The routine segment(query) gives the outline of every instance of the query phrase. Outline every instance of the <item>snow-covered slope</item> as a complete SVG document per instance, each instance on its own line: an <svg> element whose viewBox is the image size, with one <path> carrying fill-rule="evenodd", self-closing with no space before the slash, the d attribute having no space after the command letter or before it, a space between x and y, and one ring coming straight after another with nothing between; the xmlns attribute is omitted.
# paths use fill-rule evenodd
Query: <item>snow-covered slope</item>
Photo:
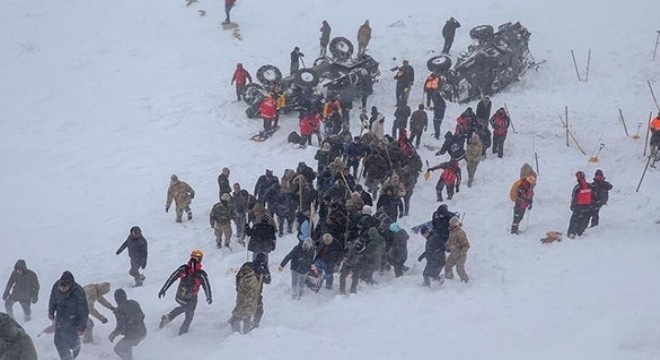
<svg viewBox="0 0 660 360"><path fill-rule="evenodd" d="M49 288L65 269L71 270L80 284L110 280L114 288L122 287L145 308L150 335L134 352L139 359L180 359L192 356L200 359L367 358L400 359L435 356L462 359L656 359L660 357L660 289L656 277L659 257L657 171L650 171L639 193L634 192L645 162L643 141L625 137L616 109L623 110L631 134L641 122L643 129L654 106L645 81L652 80L660 93L660 60L651 62L660 2L648 0L631 2L573 1L491 1L467 2L347 0L323 1L283 0L276 2L239 1L231 17L240 23L244 41L238 41L220 27L223 14L222 2L202 0L187 8L184 1L3 1L0 5L0 154L3 206L0 210L0 276L8 276L16 259L23 258L39 274L43 289L27 329L33 336L48 324L46 311ZM345 298L327 290L292 303L289 294L289 272L275 273L275 265L297 241L290 235L280 240L272 259L273 283L264 290L266 313L260 329L246 336L230 335L226 325L235 297L233 272L245 259L244 251L216 251L206 216L217 197L216 177L224 165L232 170L231 179L249 190L267 167L279 174L303 160L312 165L316 146L302 150L286 145L286 134L298 126L292 114L282 118L283 130L264 144L246 141L262 124L246 118L229 82L236 62L242 62L253 75L261 64L271 63L287 70L290 49L300 46L309 64L318 50L318 29L323 18L333 27L332 35L354 39L358 26L368 18L374 31L369 53L380 62L383 75L370 102L384 112L390 129L394 102L394 84L388 69L408 58L418 74L411 99L420 99L426 60L441 48L441 27L450 15L462 22L452 51L455 55L469 44L468 30L475 25L520 21L532 32L531 48L537 60L547 60L541 68L493 99L495 108L508 104L518 133L508 135L504 159L489 157L480 164L473 188L464 187L450 204L450 209L467 213L465 227L472 246L468 258L469 286L453 281L430 290L420 287L422 264L414 261L423 249L423 238L414 235L409 243L411 269L404 278L380 277L378 286L361 287L358 295ZM570 215L569 202L576 169L592 174L596 167L572 145L566 148L559 116L568 105L571 128L587 152L605 142L599 165L615 188L601 214L602 224L580 238L542 247L537 241L548 230L565 231ZM214 304L200 303L189 335L178 337L178 322L157 331L158 318L175 305L172 295L161 301L155 296L167 275L185 260L191 248L202 248L214 292ZM523 223L524 235L508 235L512 212L507 193L522 163L532 161L535 149L539 155L540 174L534 210ZM131 289L127 257L113 255L133 225L141 226L151 247L145 287ZM168 178L174 172L198 191L193 203L194 220L181 225L163 211ZM411 215L400 222L408 227L427 220L434 209L434 180L417 184ZM112 346L106 339L112 325L96 326L97 345L84 347L81 359L112 358ZM569 49L573 48L584 72L588 48L593 52L589 82L577 82ZM34 337L40 356L49 359L57 356L50 336ZM449 130L464 107L450 103L443 131ZM429 150L421 149L423 160L438 161ZM438 145L425 133L424 144Z"/></svg>

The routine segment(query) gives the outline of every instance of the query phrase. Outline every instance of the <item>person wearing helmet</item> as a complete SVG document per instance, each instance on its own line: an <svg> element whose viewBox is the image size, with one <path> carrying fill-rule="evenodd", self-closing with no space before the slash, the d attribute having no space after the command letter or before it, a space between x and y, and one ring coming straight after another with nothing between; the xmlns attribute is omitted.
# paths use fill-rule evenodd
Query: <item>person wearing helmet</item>
<svg viewBox="0 0 660 360"><path fill-rule="evenodd" d="M232 235L231 221L236 222L236 211L231 201L231 197L229 193L224 193L221 197L221 201L217 203L212 207L209 218L210 224L214 231L217 247L222 248L223 246L230 247L230 243ZM224 236L224 242L223 239L223 234Z"/></svg>
<svg viewBox="0 0 660 360"><path fill-rule="evenodd" d="M235 84L236 88L237 101L240 102L241 100L241 95L245 87L248 83L252 83L252 79L249 73L243 66L240 62L236 65L236 69L234 73L231 81L231 85Z"/></svg>
<svg viewBox="0 0 660 360"><path fill-rule="evenodd" d="M145 269L146 267L148 255L148 246L147 241L143 236L140 227L134 225L130 230L128 237L116 252L116 256L120 254L128 247L128 252L131 263L131 267L128 273L134 278L136 287L142 285L145 279L144 275L139 272L140 268Z"/></svg>
<svg viewBox="0 0 660 360"><path fill-rule="evenodd" d="M160 328L162 328L168 323L182 313L185 313L185 319L179 330L179 336L187 333L194 316L194 312L196 308L199 288L203 287L208 305L212 303L212 297L211 288L207 274L202 268L203 251L195 249L191 253L189 261L176 269L166 281L158 294L159 299L164 297L168 288L177 280L179 280L175 299L179 305L167 314L161 317Z"/></svg>
<svg viewBox="0 0 660 360"><path fill-rule="evenodd" d="M176 222L181 223L182 221L182 217L184 210L187 214L188 220L192 220L193 215L190 206L191 202L195 195L195 193L191 186L185 182L178 179L177 175L172 175L170 184L168 189L165 209L166 213L168 212L172 202L174 200L176 207Z"/></svg>
<svg viewBox="0 0 660 360"><path fill-rule="evenodd" d="M576 174L577 183L574 188L572 194L571 205L572 215L569 223L569 227L567 232L567 236L572 239L583 234L588 225L593 205L593 188L586 180L584 172L578 171Z"/></svg>
<svg viewBox="0 0 660 360"><path fill-rule="evenodd" d="M607 204L609 196L609 192L613 187L611 183L607 181L601 169L597 169L594 176L593 181L591 184L593 191L593 195L594 205L590 216L591 218L590 227L598 226L599 222L599 212L601 207Z"/></svg>
<svg viewBox="0 0 660 360"><path fill-rule="evenodd" d="M519 224L523 218L527 209L531 210L532 208L534 193L533 188L536 183L536 178L533 176L529 176L520 180L517 190L513 212L513 221L511 227L511 234L519 234Z"/></svg>

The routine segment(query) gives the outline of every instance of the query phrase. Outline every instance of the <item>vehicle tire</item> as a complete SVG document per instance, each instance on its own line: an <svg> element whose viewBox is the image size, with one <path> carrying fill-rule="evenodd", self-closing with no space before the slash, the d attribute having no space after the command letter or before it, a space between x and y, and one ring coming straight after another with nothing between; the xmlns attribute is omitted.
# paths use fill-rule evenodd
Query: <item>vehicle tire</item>
<svg viewBox="0 0 660 360"><path fill-rule="evenodd" d="M256 75L258 80L264 85L268 86L272 86L278 83L282 80L282 74L280 70L276 66L272 65L262 65L257 71Z"/></svg>
<svg viewBox="0 0 660 360"><path fill-rule="evenodd" d="M351 41L344 37L336 37L330 42L329 47L330 51L334 59L340 61L345 61L351 58L354 50L353 43L352 45Z"/></svg>
<svg viewBox="0 0 660 360"><path fill-rule="evenodd" d="M470 32L470 37L473 39L481 41L489 40L493 37L494 33L494 30L492 26L488 25L480 25L482 26L477 26L471 29Z"/></svg>
<svg viewBox="0 0 660 360"><path fill-rule="evenodd" d="M330 63L332 62L332 59L328 57L320 57L316 59L313 64L314 67L319 66L323 64Z"/></svg>
<svg viewBox="0 0 660 360"><path fill-rule="evenodd" d="M294 76L294 83L298 86L302 88L310 88L316 86L319 82L319 76L315 71L310 68L306 68L304 69L298 70Z"/></svg>
<svg viewBox="0 0 660 360"><path fill-rule="evenodd" d="M245 111L247 117L251 119L254 119L259 117L259 108L258 104L254 104L254 105L249 106Z"/></svg>
<svg viewBox="0 0 660 360"><path fill-rule="evenodd" d="M440 56L435 56L431 58L427 61L427 67L429 71L440 74L448 71L451 67L452 63L450 58L446 55L438 55Z"/></svg>
<svg viewBox="0 0 660 360"><path fill-rule="evenodd" d="M244 87L241 93L241 98L247 103L251 105L258 104L263 99L265 90L261 85L254 83L250 83Z"/></svg>

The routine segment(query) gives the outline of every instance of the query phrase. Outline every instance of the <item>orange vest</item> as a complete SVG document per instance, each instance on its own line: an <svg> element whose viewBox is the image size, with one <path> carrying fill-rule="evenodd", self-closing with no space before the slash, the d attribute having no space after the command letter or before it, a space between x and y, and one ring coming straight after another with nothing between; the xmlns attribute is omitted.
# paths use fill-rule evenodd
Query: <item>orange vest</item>
<svg viewBox="0 0 660 360"><path fill-rule="evenodd" d="M438 88L440 84L440 78L436 76L429 76L426 81L424 86L426 90L434 90Z"/></svg>

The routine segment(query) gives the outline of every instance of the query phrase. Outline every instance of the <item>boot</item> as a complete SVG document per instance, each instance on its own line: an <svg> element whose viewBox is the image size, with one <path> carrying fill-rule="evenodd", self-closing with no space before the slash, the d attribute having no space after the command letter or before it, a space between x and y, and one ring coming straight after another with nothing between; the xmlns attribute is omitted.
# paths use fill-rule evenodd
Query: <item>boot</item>
<svg viewBox="0 0 660 360"><path fill-rule="evenodd" d="M161 318L160 325L159 323L159 328L163 328L166 324L170 322L172 320L170 320L168 315L163 315Z"/></svg>
<svg viewBox="0 0 660 360"><path fill-rule="evenodd" d="M520 234L519 231L519 229L518 224L512 224L511 229L511 234L516 234L516 235Z"/></svg>
<svg viewBox="0 0 660 360"><path fill-rule="evenodd" d="M181 217L177 217L176 220L177 223L182 223L182 221Z"/></svg>
<svg viewBox="0 0 660 360"><path fill-rule="evenodd" d="M423 279L423 286L426 287L430 287L430 277L428 276L424 276Z"/></svg>
<svg viewBox="0 0 660 360"><path fill-rule="evenodd" d="M190 211L192 210L188 210L187 214L187 218L188 220L192 220L193 216L192 212Z"/></svg>
<svg viewBox="0 0 660 360"><path fill-rule="evenodd" d="M185 334L188 333L189 329L187 326L181 326L180 330L179 328L179 333L178 333L180 336Z"/></svg>
<svg viewBox="0 0 660 360"><path fill-rule="evenodd" d="M471 188L473 180L471 179L469 179L467 183L468 188Z"/></svg>

